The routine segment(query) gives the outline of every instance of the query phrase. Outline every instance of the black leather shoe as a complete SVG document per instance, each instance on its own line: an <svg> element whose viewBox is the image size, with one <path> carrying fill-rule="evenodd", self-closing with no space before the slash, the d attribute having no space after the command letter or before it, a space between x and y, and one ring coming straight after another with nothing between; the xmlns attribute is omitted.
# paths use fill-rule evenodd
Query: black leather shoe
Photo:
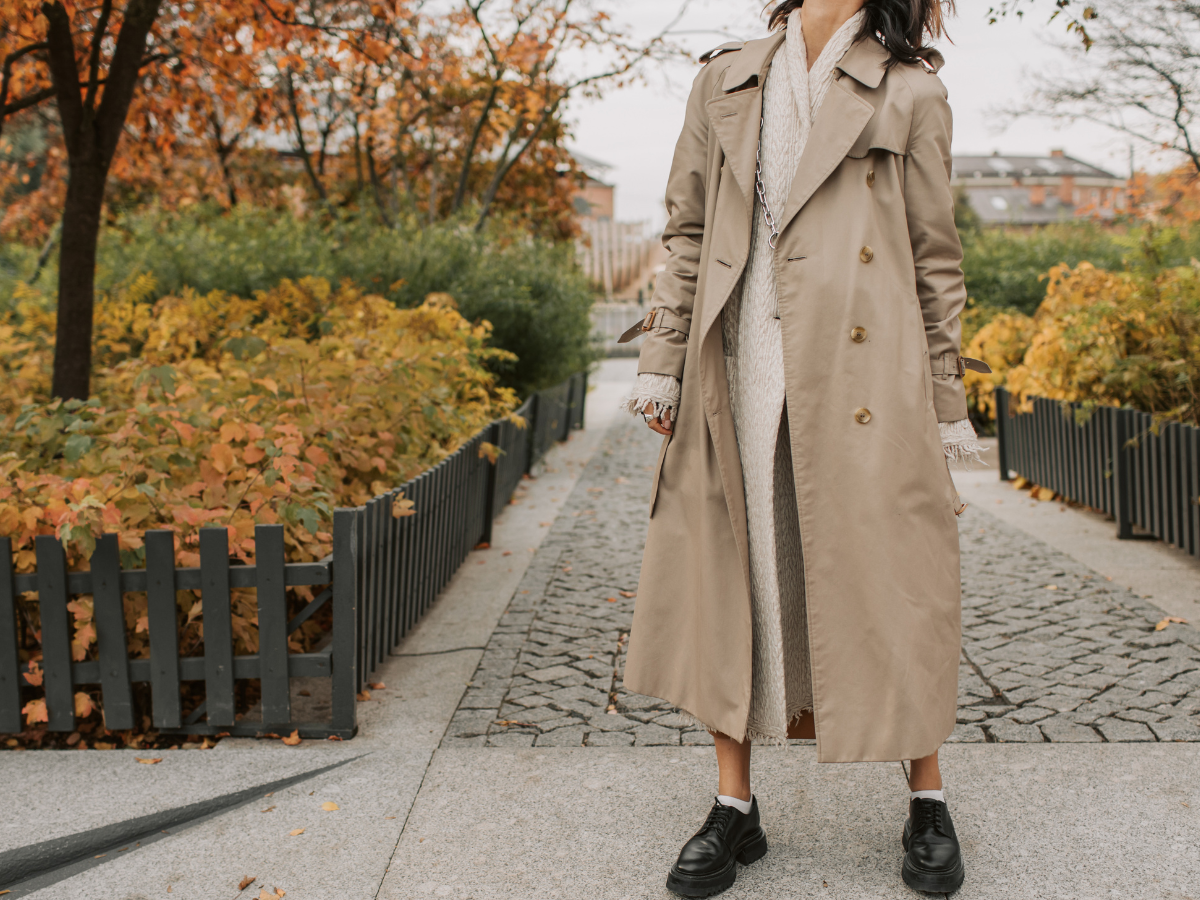
<svg viewBox="0 0 1200 900"><path fill-rule="evenodd" d="M761 827L756 799L752 797L750 813L744 814L734 808L715 803L702 828L685 844L668 876L666 887L682 897L707 897L721 892L733 885L736 877L736 864L749 865L764 856L768 849L765 835Z"/></svg>
<svg viewBox="0 0 1200 900"><path fill-rule="evenodd" d="M916 890L948 893L957 890L964 881L965 871L959 844L946 802L920 798L911 800L909 814L904 827L902 843L906 853L903 863L902 876L905 883Z"/></svg>

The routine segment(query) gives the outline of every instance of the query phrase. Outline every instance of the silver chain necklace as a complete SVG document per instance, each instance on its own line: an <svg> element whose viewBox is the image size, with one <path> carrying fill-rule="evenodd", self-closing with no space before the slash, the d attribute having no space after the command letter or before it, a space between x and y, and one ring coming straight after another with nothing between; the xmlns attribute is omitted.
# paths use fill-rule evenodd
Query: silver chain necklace
<svg viewBox="0 0 1200 900"><path fill-rule="evenodd" d="M760 117L760 134L756 154L755 189L762 208L764 219L770 231L768 242L769 246L772 250L776 249L777 241L780 233L777 228L774 218L768 204L764 184L762 178L761 153L762 141L762 128L765 120Z"/></svg>

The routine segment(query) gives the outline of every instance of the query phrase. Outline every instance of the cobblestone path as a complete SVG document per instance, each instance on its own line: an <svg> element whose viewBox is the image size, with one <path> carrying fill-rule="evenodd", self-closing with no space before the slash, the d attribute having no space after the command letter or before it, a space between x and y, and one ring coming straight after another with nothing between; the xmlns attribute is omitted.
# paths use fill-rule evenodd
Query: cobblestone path
<svg viewBox="0 0 1200 900"><path fill-rule="evenodd" d="M1200 741L1200 631L1178 624L1154 631L1162 612L1050 547L972 506L959 520L962 551L964 653L960 669L958 723L951 742ZM712 743L706 732L690 727L666 702L623 691L621 669L641 562L650 479L660 440L637 419L616 422L564 505L499 624L443 740L443 746L620 746Z"/></svg>

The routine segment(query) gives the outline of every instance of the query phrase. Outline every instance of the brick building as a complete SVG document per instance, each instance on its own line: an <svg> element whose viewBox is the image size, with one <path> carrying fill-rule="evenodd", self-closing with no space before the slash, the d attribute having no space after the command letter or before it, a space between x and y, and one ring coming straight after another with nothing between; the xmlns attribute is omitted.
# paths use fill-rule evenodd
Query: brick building
<svg viewBox="0 0 1200 900"><path fill-rule="evenodd" d="M1006 156L996 152L989 156L953 156L951 182L954 189L963 192L984 225L1030 226L1082 218L1110 219L1128 206L1127 179L1066 155L1062 149L1055 149L1047 156Z"/></svg>

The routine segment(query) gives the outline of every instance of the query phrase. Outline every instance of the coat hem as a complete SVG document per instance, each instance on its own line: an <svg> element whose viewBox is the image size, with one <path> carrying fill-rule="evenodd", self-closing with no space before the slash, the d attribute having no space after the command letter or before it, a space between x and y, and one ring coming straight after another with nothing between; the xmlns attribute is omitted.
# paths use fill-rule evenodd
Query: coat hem
<svg viewBox="0 0 1200 900"><path fill-rule="evenodd" d="M748 724L743 739L760 745L779 746L786 746L789 739L757 729L753 724ZM676 707L676 714L680 716L688 726L704 729L710 733L720 733L718 729L712 727L693 714L681 708ZM804 714L814 712L810 706L805 708L789 716L788 727L797 723Z"/></svg>

